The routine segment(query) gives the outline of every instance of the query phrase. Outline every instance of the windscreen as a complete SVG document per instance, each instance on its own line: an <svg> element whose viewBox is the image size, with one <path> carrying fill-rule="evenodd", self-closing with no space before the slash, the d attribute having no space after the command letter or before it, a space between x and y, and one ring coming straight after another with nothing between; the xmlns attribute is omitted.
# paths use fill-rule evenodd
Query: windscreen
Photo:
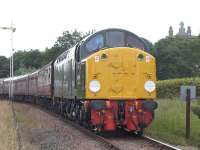
<svg viewBox="0 0 200 150"><path fill-rule="evenodd" d="M145 44L139 37L132 33L124 30L116 29L107 29L109 30L104 30L97 33L88 38L81 47L80 58L81 59L83 59L99 50L107 48L120 47L125 47L138 48L142 50L148 50Z"/></svg>
<svg viewBox="0 0 200 150"><path fill-rule="evenodd" d="M124 37L124 35L125 37L124 32L118 31L108 31L110 32L106 32L106 43L107 47L124 47L125 45Z"/></svg>
<svg viewBox="0 0 200 150"><path fill-rule="evenodd" d="M126 42L126 46L129 47L134 47L144 50L145 49L144 45L145 46L143 42L137 38L131 35L127 35Z"/></svg>

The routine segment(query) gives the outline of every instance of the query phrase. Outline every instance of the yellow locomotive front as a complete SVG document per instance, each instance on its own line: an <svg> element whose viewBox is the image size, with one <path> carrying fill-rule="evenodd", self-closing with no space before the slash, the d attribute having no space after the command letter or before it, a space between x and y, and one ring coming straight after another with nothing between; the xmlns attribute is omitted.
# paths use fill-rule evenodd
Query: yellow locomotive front
<svg viewBox="0 0 200 150"><path fill-rule="evenodd" d="M111 48L100 51L92 55L87 59L86 68L87 68L86 75L86 99L105 99L120 100L143 99L155 99L156 94L155 85L156 77L155 58L149 54L141 50L134 48L120 47L122 48Z"/></svg>
<svg viewBox="0 0 200 150"><path fill-rule="evenodd" d="M111 29L113 30L107 30L98 33L90 38L83 44L84 46L83 50L90 52L88 56L84 60L85 67L84 102L84 112L90 112L86 116L84 120L88 120L89 124L97 131L115 131L118 127L123 128L126 130L141 134L144 128L148 126L152 121L154 117L154 111L158 105L154 100L156 97L156 66L154 57L145 51L145 43L137 36L127 31Z"/></svg>

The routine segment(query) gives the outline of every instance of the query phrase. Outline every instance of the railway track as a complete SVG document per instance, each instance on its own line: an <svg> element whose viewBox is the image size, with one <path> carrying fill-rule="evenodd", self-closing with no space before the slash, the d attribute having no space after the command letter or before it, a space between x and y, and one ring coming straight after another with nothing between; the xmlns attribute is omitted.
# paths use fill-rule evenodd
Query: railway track
<svg viewBox="0 0 200 150"><path fill-rule="evenodd" d="M103 137L105 138L111 143L117 147L122 150L157 150L155 149L164 150L180 150L180 149L176 147L160 141L152 138L145 135L141 137L137 137L132 135L132 134L125 132L119 132L119 135L118 133L114 135Z"/></svg>
<svg viewBox="0 0 200 150"><path fill-rule="evenodd" d="M96 140L106 145L109 150L148 150L156 150L154 149L163 150L182 150L168 144L152 138L147 136L137 137L131 136L130 134L128 135L121 133L123 134L119 135L116 136L115 134L110 136L111 137L106 137L98 135L93 132L89 131L91 130L86 129L78 124L73 122L69 120L63 120L63 118L61 118L62 120L71 125L75 127L86 134L93 137ZM120 137L121 136L121 139Z"/></svg>
<svg viewBox="0 0 200 150"><path fill-rule="evenodd" d="M85 134L91 137L105 146L107 149L112 150L157 150L155 149L164 150L182 150L168 144L152 138L147 136L137 137L134 136L130 134L122 133L115 134L115 133L107 135L98 135L82 126L81 126L77 123L73 121L66 119L62 116L51 111L43 108L42 107L37 105L31 104L33 107L36 107L46 112L64 122L65 122L70 125L79 130ZM28 103L29 104L30 106L30 103Z"/></svg>
<svg viewBox="0 0 200 150"><path fill-rule="evenodd" d="M175 150L182 150L174 146L168 144L160 141L152 138L148 136L145 135L141 138L143 138L150 141L151 143L152 141L152 145L154 143L160 147L160 149L164 149Z"/></svg>

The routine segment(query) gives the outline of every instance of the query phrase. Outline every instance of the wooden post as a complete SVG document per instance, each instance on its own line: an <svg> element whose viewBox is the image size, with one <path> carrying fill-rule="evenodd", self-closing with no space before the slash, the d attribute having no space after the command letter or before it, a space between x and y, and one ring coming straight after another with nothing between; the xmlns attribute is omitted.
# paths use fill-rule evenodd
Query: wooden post
<svg viewBox="0 0 200 150"><path fill-rule="evenodd" d="M190 137L190 108L191 102L190 97L191 93L190 89L187 89L186 102L186 139L189 139Z"/></svg>

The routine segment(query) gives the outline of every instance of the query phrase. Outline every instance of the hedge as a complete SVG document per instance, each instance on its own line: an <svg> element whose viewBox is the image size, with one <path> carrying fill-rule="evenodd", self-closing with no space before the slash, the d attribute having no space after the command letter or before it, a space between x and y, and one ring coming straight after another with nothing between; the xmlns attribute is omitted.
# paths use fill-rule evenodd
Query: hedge
<svg viewBox="0 0 200 150"><path fill-rule="evenodd" d="M175 98L180 96L180 86L183 85L193 85L197 87L196 90L197 88L197 96L200 96L200 79L199 77L197 78L189 78L175 79L167 80L157 81L156 85L157 91L157 98Z"/></svg>

